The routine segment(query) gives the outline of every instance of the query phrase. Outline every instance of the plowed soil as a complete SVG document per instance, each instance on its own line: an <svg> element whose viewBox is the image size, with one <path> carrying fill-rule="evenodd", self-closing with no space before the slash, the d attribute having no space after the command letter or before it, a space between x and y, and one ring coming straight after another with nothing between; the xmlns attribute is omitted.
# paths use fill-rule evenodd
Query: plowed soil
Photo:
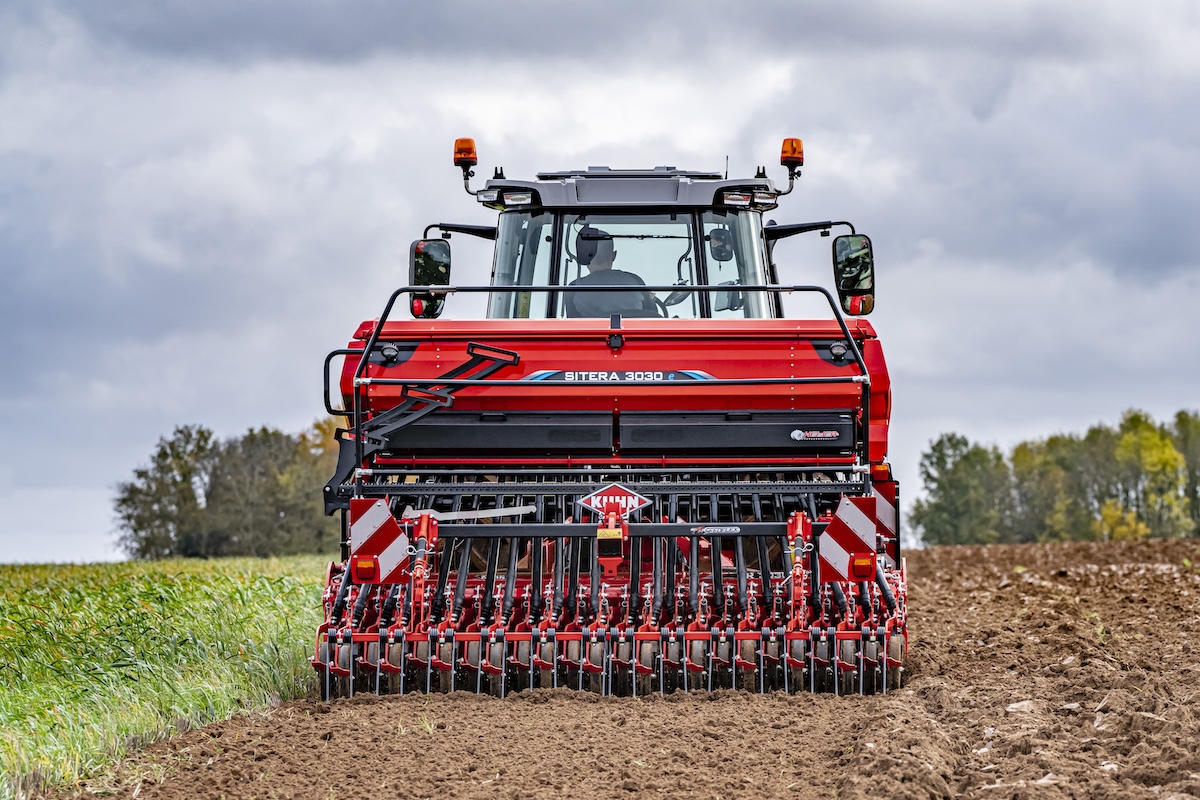
<svg viewBox="0 0 1200 800"><path fill-rule="evenodd" d="M635 699L600 698L567 690L528 692L502 700L465 694L296 702L198 729L149 747L111 775L82 788L128 798L403 798L734 797L1200 798L1200 674L1196 650L1200 640L1200 544L1190 541L942 548L910 552L910 673L906 688L876 697L760 696L734 692Z"/></svg>

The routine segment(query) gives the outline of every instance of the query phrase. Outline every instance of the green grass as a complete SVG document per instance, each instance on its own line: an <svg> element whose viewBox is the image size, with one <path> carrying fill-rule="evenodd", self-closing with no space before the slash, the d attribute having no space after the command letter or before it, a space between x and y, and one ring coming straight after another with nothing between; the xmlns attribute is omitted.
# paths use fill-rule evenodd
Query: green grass
<svg viewBox="0 0 1200 800"><path fill-rule="evenodd" d="M0 566L0 777L0 799L67 784L103 769L129 750L183 728L305 694L315 679L308 661L320 613L320 592L328 557L306 556L281 559L235 559L84 565Z"/></svg>

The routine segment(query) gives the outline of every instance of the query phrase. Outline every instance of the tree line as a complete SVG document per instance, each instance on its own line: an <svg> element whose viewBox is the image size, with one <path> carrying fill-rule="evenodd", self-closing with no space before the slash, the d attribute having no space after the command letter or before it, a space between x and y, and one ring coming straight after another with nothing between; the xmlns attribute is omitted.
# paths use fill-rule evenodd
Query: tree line
<svg viewBox="0 0 1200 800"><path fill-rule="evenodd" d="M1082 435L1061 434L1019 444L1006 454L993 446L984 446L953 433L941 435L920 458L920 473L926 496L915 503L910 521L924 542L931 544L1008 543L1078 540L1127 540L1154 537L1180 537L1200 534L1200 413L1180 410L1170 423L1159 424L1143 411L1129 410L1116 427L1099 423Z"/></svg>
<svg viewBox="0 0 1200 800"><path fill-rule="evenodd" d="M263 556L335 551L339 536L337 520L324 515L321 488L334 471L337 455L333 437L338 421L332 418L316 422L310 429L294 435L267 427L251 429L241 436L218 441L211 430L199 425L178 426L170 437L161 438L147 466L136 468L132 480L118 484L114 506L121 548L133 559L159 559L173 557Z"/></svg>

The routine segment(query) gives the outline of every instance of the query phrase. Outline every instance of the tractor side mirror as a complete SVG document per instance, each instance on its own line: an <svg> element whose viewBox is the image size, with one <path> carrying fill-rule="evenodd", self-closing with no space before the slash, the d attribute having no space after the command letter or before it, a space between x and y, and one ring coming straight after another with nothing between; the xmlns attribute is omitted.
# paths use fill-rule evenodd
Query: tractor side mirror
<svg viewBox="0 0 1200 800"><path fill-rule="evenodd" d="M874 306L874 283L873 254L869 237L862 235L843 235L835 238L833 242L833 268L835 284L843 312L857 316L870 314Z"/></svg>
<svg viewBox="0 0 1200 800"><path fill-rule="evenodd" d="M421 286L449 285L451 269L451 251L449 242L443 239L425 239L414 241L410 247L409 266L409 286ZM410 304L410 311L415 318L437 318L442 313L446 295L414 292Z"/></svg>

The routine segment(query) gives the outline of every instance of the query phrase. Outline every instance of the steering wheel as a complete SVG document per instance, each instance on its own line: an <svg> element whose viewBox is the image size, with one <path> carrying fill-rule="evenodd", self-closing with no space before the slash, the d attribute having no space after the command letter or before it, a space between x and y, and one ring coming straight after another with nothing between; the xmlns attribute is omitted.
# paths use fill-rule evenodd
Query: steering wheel
<svg viewBox="0 0 1200 800"><path fill-rule="evenodd" d="M652 295L657 308L657 310L662 318L671 318L666 304L656 296Z"/></svg>

